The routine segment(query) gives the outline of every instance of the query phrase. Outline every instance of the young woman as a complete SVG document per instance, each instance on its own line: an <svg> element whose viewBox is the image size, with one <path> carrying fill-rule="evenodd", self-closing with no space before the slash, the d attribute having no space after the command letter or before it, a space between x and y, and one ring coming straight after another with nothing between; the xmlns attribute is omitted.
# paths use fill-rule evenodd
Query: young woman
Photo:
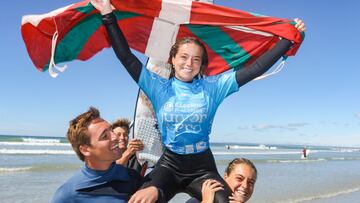
<svg viewBox="0 0 360 203"><path fill-rule="evenodd" d="M257 178L257 170L254 164L250 160L243 158L234 158L228 165L225 171L224 178L226 183L230 188L232 192L232 196L228 198L230 198L230 203L244 203L248 201L252 196ZM215 193L223 189L223 185L215 180L208 179L203 183L202 190L202 203L213 203ZM198 203L197 199L191 199L185 203Z"/></svg>
<svg viewBox="0 0 360 203"><path fill-rule="evenodd" d="M275 47L263 55L248 68L209 77L200 77L202 71L207 65L207 54L203 44L195 38L184 38L174 44L170 52L169 62L174 70L169 80L149 71L131 52L126 40L117 24L116 19L112 11L109 0L92 0L92 4L101 12L103 22L108 33L111 44L117 56L130 75L145 93L152 103L156 114L163 143L166 149L153 171L149 175L149 181L146 186L151 185L161 188L168 202L176 193L185 192L194 197L201 200L201 190L203 182L209 178L224 183L224 190L216 191L215 202L228 202L228 198L231 194L231 190L226 185L217 171L213 155L209 147L209 135L216 110L225 97L237 91L243 85L267 71L278 59L288 51L291 46L291 42L285 39L280 40ZM301 31L306 30L301 20L297 20L296 27Z"/></svg>

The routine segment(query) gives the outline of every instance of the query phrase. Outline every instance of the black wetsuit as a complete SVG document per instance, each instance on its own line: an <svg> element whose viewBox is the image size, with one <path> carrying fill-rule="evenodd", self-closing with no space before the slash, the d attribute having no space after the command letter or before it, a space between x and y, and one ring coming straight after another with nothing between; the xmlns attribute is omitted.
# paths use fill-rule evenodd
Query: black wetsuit
<svg viewBox="0 0 360 203"><path fill-rule="evenodd" d="M152 172L148 175L149 181L143 186L153 185L163 190L166 200L169 201L176 193L185 192L198 199L201 199L201 190L202 184L207 178L215 179L223 183L225 189L217 192L215 196L215 202L228 202L228 198L231 194L230 188L226 184L217 171L213 155L210 149L204 151L196 154L177 154L168 149L166 149L163 155L160 159ZM122 32L117 25L115 15L112 13L104 15L102 19L108 33L110 41L116 55L134 80L139 83L140 76L143 65L130 50L127 42ZM262 55L253 63L248 67L236 71L235 75L236 81L239 87L243 85L266 72L269 68L289 50L291 46L291 42L282 38L273 48Z"/></svg>
<svg viewBox="0 0 360 203"><path fill-rule="evenodd" d="M135 154L131 156L125 166L128 168L134 169L135 170L140 173L142 171L142 167L140 163L138 161Z"/></svg>

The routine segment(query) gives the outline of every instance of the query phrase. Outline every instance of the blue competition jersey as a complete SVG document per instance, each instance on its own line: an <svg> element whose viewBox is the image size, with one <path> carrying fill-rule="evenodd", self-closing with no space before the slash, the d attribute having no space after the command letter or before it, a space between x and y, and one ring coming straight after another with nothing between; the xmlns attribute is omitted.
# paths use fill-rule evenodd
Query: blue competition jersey
<svg viewBox="0 0 360 203"><path fill-rule="evenodd" d="M170 79L165 79L143 67L139 81L139 85L151 101L158 120L159 128L162 135L162 140L165 146L172 151L178 154L192 154L201 152L209 148L209 137L213 120L217 109L221 102L229 95L239 89L235 77L235 72L230 72L215 76L210 76L199 79L195 79L190 83L182 82L174 77Z"/></svg>

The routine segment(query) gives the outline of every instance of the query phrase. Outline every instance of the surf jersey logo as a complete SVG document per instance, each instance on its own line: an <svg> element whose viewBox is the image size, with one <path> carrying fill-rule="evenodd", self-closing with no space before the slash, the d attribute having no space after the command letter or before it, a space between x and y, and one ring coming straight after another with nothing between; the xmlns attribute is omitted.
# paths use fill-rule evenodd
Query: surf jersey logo
<svg viewBox="0 0 360 203"><path fill-rule="evenodd" d="M186 133L197 134L202 132L202 128L201 124L205 122L207 117L206 110L206 106L202 103L188 103L188 101L184 103L180 101L175 103L171 102L168 102L164 104L163 120L167 125L168 130L174 131L177 134Z"/></svg>

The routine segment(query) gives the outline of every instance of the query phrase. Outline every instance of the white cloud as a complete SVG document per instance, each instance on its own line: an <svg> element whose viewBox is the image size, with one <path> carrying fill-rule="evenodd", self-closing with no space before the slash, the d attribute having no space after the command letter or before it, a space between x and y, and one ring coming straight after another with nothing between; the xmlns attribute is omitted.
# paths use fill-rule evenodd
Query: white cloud
<svg viewBox="0 0 360 203"><path fill-rule="evenodd" d="M226 137L229 136L235 136L239 133L235 132L229 132L222 135Z"/></svg>
<svg viewBox="0 0 360 203"><path fill-rule="evenodd" d="M299 128L301 128L308 125L308 123L307 123L301 122L303 123L297 123L279 124L276 125L272 124L265 124L255 125L251 128L254 130L260 130L260 131L272 129L279 129L292 131L299 130Z"/></svg>
<svg viewBox="0 0 360 203"><path fill-rule="evenodd" d="M249 126L248 126L242 125L244 126L238 126L237 129L241 130L245 130L249 129Z"/></svg>
<svg viewBox="0 0 360 203"><path fill-rule="evenodd" d="M322 121L318 122L322 125L333 126L343 126L348 127L352 125L349 123L345 123L333 121L329 122L331 121Z"/></svg>
<svg viewBox="0 0 360 203"><path fill-rule="evenodd" d="M356 117L360 118L360 112L358 112L357 114L356 112Z"/></svg>

